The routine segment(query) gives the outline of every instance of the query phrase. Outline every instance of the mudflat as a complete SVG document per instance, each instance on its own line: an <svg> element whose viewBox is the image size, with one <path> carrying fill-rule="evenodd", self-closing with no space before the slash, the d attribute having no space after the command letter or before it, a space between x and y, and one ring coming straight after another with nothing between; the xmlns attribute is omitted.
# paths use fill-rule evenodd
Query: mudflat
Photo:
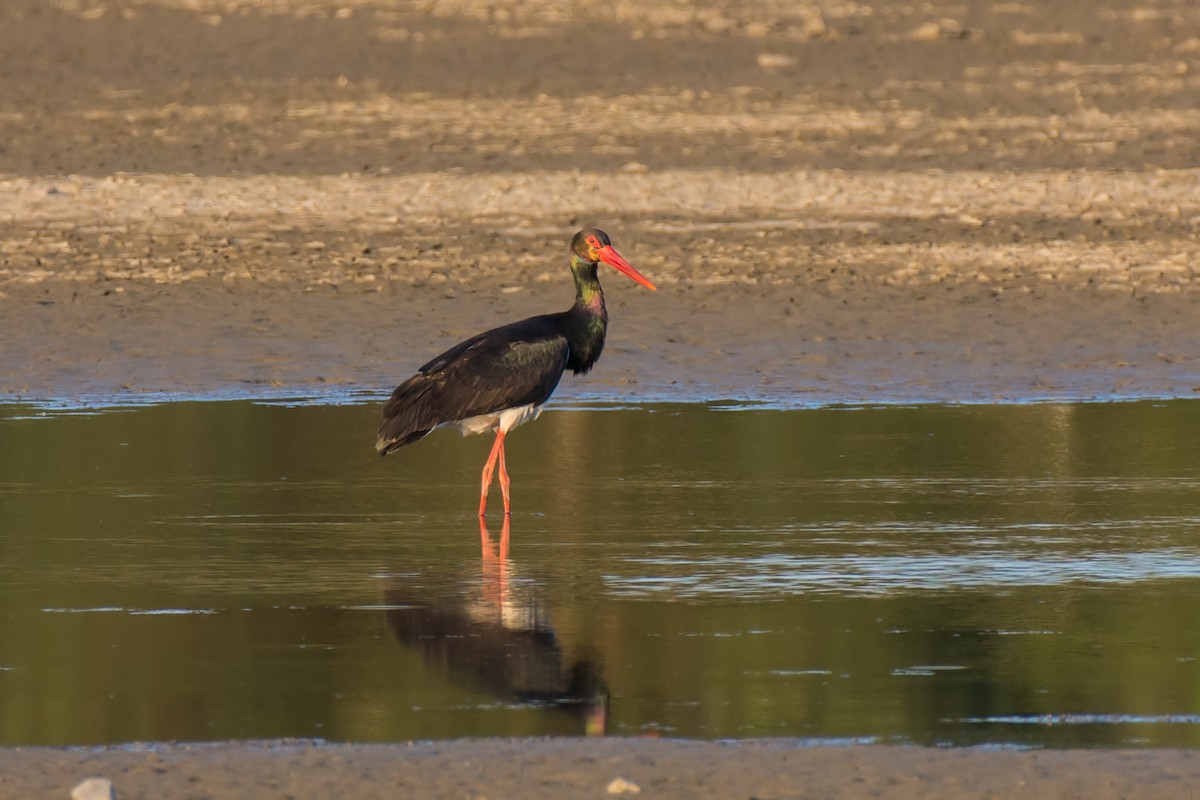
<svg viewBox="0 0 1200 800"><path fill-rule="evenodd" d="M1130 0L1094 7L1013 2L897 3L474 2L371 3L360 0L116 0L112 2L13 0L0 9L0 117L7 131L0 153L0 391L10 398L385 392L427 358L475 331L571 304L566 245L575 228L598 224L661 291L651 294L610 272L604 276L613 320L605 359L587 380L565 381L560 395L634 399L759 399L788 404L1191 396L1200 391L1199 130L1200 9L1183 0Z"/></svg>
<svg viewBox="0 0 1200 800"><path fill-rule="evenodd" d="M757 3L426 0L402 4L354 0L8 0L0 19L0 395L10 400L384 393L430 356L477 330L571 303L565 249L575 228L597 224L660 290L651 294L611 273L604 275L612 320L607 351L593 374L563 383L559 396L643 400L758 399L782 404L1190 397L1200 393L1200 108L1200 7L1189 0L1115 0L1100 5L1009 1ZM76 778L106 773L123 797L601 796L618 776L656 797L777 797L1194 796L1198 769L1188 751L1034 752L584 740L390 745L225 744L129 750L0 750L0 797L63 797Z"/></svg>
<svg viewBox="0 0 1200 800"><path fill-rule="evenodd" d="M762 800L881 797L890 800L929 798L1072 797L1148 799L1194 797L1200 774L1200 760L1192 751L990 751L882 746L814 747L770 740L727 743L625 739L518 739L510 740L468 740L387 745L318 745L285 741L139 747L116 750L0 750L0 797L39 800L66 797L74 783L101 774L113 781L119 798L133 800L160 798L322 798L328 800L359 800L363 798L572 798L647 797L686 800L690 798L758 798Z"/></svg>

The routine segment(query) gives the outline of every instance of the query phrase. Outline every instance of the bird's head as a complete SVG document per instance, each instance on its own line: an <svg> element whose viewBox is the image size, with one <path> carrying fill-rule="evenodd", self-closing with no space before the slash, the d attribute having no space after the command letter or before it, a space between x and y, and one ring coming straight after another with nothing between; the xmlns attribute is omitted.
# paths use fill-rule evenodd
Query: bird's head
<svg viewBox="0 0 1200 800"><path fill-rule="evenodd" d="M592 228L579 231L572 240L572 251L579 258L585 262L592 264L599 262L606 263L641 285L651 290L656 290L655 285L635 269L614 249L607 234L601 230Z"/></svg>

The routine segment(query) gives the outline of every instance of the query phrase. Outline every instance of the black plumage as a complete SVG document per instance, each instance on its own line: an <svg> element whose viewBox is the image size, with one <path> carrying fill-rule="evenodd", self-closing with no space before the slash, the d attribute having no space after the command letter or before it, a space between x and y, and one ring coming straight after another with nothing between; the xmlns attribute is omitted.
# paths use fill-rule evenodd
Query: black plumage
<svg viewBox="0 0 1200 800"><path fill-rule="evenodd" d="M396 388L384 409L376 447L384 455L421 438L440 425L494 413L513 407L544 404L556 388L567 364L570 348L554 315L542 315L487 331L457 345L419 368L418 373Z"/></svg>

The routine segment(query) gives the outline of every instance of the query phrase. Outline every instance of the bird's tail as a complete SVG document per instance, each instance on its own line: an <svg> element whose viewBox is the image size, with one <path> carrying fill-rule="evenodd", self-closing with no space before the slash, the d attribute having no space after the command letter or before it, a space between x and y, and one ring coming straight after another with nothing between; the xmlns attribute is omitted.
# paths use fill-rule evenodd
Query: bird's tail
<svg viewBox="0 0 1200 800"><path fill-rule="evenodd" d="M389 438L384 435L381 427L381 431L377 438L375 448L381 457L385 456L406 445L416 441L429 433L429 430L415 431L403 437L397 437Z"/></svg>
<svg viewBox="0 0 1200 800"><path fill-rule="evenodd" d="M426 410L426 399L429 389L423 375L417 375L396 388L383 411L383 419L378 429L375 447L380 456L384 456L427 435L436 425L436 421Z"/></svg>

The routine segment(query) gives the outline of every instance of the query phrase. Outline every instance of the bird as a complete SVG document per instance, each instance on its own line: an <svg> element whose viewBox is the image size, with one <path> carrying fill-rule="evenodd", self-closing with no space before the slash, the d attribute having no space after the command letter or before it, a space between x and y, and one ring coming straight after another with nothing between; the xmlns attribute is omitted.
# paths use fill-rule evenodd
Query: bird
<svg viewBox="0 0 1200 800"><path fill-rule="evenodd" d="M495 439L481 475L480 518L486 515L487 496L497 466L506 516L511 514L510 481L506 467L504 439L514 427L537 418L567 369L577 375L589 372L602 354L609 319L597 271L601 261L649 290L657 290L653 283L628 263L614 248L607 233L591 227L576 233L571 241L569 262L576 289L575 303L566 311L535 316L486 331L458 344L421 366L417 373L396 387L383 409L383 418L377 432L376 450L382 457L419 440L440 427L455 427L464 435L495 431Z"/></svg>

